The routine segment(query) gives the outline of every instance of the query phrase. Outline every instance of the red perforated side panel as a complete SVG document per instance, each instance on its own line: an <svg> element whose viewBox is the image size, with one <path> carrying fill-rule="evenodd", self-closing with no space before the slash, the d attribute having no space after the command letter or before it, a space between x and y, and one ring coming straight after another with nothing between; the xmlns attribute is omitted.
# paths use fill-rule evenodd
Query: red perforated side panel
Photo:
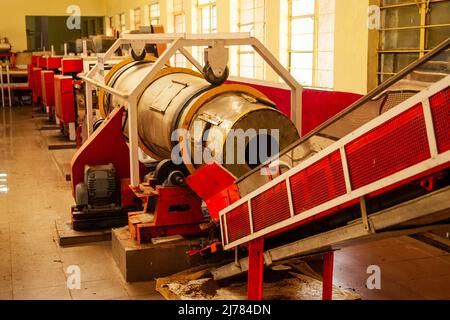
<svg viewBox="0 0 450 320"><path fill-rule="evenodd" d="M340 152L336 151L323 159L300 172L290 178L295 213L298 214L343 195L346 194L346 189Z"/></svg>
<svg viewBox="0 0 450 320"><path fill-rule="evenodd" d="M284 180L282 183L278 184L251 200L253 223L254 231L256 232L282 221L290 218L290 211L286 183Z"/></svg>
<svg viewBox="0 0 450 320"><path fill-rule="evenodd" d="M430 158L430 153L423 112L421 103L405 112L376 128L350 143L346 147L346 151L352 186L353 189L357 189L407 168L413 165Z"/></svg>
<svg viewBox="0 0 450 320"><path fill-rule="evenodd" d="M430 98L430 102L433 118L434 125L438 148L439 153L442 153L446 151L450 150L450 88L446 88L446 89L438 93Z"/></svg>
<svg viewBox="0 0 450 320"><path fill-rule="evenodd" d="M227 213L227 220L228 242L233 242L242 238L250 234L250 224L248 206L248 202L242 205Z"/></svg>

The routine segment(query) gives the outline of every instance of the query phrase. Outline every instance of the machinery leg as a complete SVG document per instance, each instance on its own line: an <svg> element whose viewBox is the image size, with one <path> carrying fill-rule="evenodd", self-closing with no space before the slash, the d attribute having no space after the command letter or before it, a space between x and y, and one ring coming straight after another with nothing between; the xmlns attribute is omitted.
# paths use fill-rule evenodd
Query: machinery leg
<svg viewBox="0 0 450 320"><path fill-rule="evenodd" d="M264 253L264 238L260 238L249 242L248 251L249 249L248 270L248 300L262 300L263 288Z"/></svg>
<svg viewBox="0 0 450 320"><path fill-rule="evenodd" d="M76 129L76 144L78 150L81 147L82 143L81 130L81 126L78 126Z"/></svg>
<svg viewBox="0 0 450 320"><path fill-rule="evenodd" d="M70 122L69 125L69 140L72 141L76 141L76 133L75 124L74 122Z"/></svg>
<svg viewBox="0 0 450 320"><path fill-rule="evenodd" d="M332 300L333 279L334 257L334 252L329 252L324 255L324 261L323 282L323 294L322 299L325 300Z"/></svg>

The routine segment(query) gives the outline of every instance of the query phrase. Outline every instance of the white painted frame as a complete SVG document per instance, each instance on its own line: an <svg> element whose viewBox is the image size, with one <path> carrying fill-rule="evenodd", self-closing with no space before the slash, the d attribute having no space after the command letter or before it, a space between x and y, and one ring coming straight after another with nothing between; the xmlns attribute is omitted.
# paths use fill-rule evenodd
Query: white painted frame
<svg viewBox="0 0 450 320"><path fill-rule="evenodd" d="M280 183L285 182L288 187L287 192L292 193L289 182L290 178L305 169L329 155L337 151L342 152L346 145L393 118L405 112L420 103L423 105L424 116L431 156L429 159L355 190L352 189L349 178L349 169L347 165L346 157L342 159L342 164L347 190L347 194L339 197L296 215L295 212L291 212L291 218L285 220L257 232L253 232L248 236L228 244L223 243L225 249L228 250L240 245L278 230L282 229L342 204L361 197L421 173L422 172L446 163L450 161L450 151L438 154L437 149L433 121L430 108L429 98L441 91L447 88L450 84L450 76L447 76L438 82L364 125L327 148L303 162L298 166L285 173L226 208L219 212L220 218L233 210L247 202L250 204L252 199L270 189Z"/></svg>
<svg viewBox="0 0 450 320"><path fill-rule="evenodd" d="M129 134L130 162L131 184L136 187L140 182L139 173L137 110L138 97L153 80L157 74L177 51L181 53L202 73L203 66L185 49L189 47L198 47L233 46L250 45L286 83L291 88L291 118L300 133L302 132L302 87L292 75L281 64L259 40L250 36L250 33L226 33L204 34L184 34L125 34L115 42L112 46L102 57L98 57L96 66L85 76L80 77L86 82L86 92L89 97L93 87L98 87L113 95L127 101ZM103 72L104 62L113 56L117 49L124 45L131 45L134 51L138 54L144 49L146 44L169 44L167 50L162 54L145 75L144 80L128 92L121 92L105 84L103 80L97 79ZM91 117L93 110L91 98L87 98L86 102L87 110L87 120L88 128L92 128L92 121Z"/></svg>

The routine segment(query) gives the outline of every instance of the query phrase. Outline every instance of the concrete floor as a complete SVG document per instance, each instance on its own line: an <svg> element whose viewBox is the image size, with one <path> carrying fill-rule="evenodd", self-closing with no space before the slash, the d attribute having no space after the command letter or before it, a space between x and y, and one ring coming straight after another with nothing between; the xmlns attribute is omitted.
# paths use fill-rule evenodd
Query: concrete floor
<svg viewBox="0 0 450 320"><path fill-rule="evenodd" d="M10 109L0 109L0 174L7 174L7 182L3 181L4 177L0 176L0 189L7 183L8 192L0 192L0 299L162 299L155 291L155 282L148 282L131 284L124 282L112 258L110 242L105 242L61 249L56 242L54 223L56 219L68 220L70 207L73 203L70 186L66 181L62 171L55 162L51 152L47 150L46 137L37 130L36 122L41 120L32 118L32 108L21 107ZM408 237L402 237L352 247L336 253L335 266L335 284L345 288L353 289L361 295L363 299L450 299L450 255L446 252ZM382 290L369 290L364 286L369 275L366 272L368 265L378 265L381 269ZM78 265L81 269L82 286L80 290L69 290L66 285L67 279L66 270L69 265Z"/></svg>

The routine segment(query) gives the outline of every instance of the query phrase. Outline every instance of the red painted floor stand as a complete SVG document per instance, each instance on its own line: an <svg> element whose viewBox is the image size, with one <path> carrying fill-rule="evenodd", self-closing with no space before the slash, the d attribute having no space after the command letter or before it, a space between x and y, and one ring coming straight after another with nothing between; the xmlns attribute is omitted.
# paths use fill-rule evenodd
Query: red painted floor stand
<svg viewBox="0 0 450 320"><path fill-rule="evenodd" d="M262 300L263 288L263 281L264 259L264 238L260 238L249 242L248 247L249 252L248 265L248 300Z"/></svg>
<svg viewBox="0 0 450 320"><path fill-rule="evenodd" d="M334 257L334 252L329 252L324 255L324 261L323 282L323 294L322 299L325 300L332 300L333 279Z"/></svg>

